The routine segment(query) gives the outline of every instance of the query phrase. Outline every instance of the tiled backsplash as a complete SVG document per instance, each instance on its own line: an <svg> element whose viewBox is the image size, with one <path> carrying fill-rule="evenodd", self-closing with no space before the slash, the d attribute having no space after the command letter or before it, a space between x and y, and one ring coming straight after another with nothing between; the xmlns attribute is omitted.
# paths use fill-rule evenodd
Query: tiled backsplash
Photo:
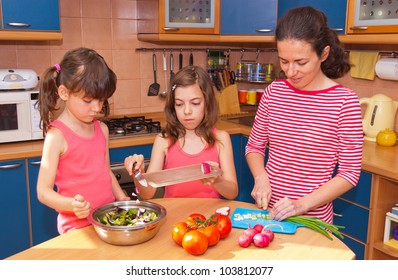
<svg viewBox="0 0 398 280"><path fill-rule="evenodd" d="M66 50L82 46L96 49L101 54L116 73L118 77L117 91L111 101L112 113L117 115L152 112L162 112L164 101L158 97L147 96L149 86L153 81L152 52L137 52L135 48L147 48L160 47L137 40L137 24L136 0L60 0L61 26L63 37L61 42L54 41L50 42L34 41L0 41L0 68L24 68L33 69L40 75L48 67L60 61ZM355 90L360 97L369 96L378 93L383 93L398 101L397 82L381 80L377 78L373 81L354 79L347 75L338 81ZM161 91L165 90L165 82L162 64L162 52L157 52L157 79ZM277 67L277 53L260 53L259 62L272 63ZM194 63L205 67L207 62L206 52L194 52ZM232 52L230 59L231 67L240 59L240 52ZM238 84L243 88L254 87L258 88L264 85ZM189 51L184 56L184 65L188 65ZM177 71L176 52L175 56L174 69ZM394 130L398 131L398 119ZM178 46L161 46L165 48L169 47L178 48ZM190 48L185 44L183 48ZM254 59L249 56L245 59Z"/></svg>

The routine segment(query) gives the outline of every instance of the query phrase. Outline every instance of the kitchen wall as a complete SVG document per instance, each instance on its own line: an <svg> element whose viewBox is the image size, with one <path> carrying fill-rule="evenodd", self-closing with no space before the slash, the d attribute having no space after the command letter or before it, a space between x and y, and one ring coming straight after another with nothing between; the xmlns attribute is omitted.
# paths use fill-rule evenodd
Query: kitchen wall
<svg viewBox="0 0 398 280"><path fill-rule="evenodd" d="M54 41L0 41L0 68L26 68L33 69L40 75L48 67L60 61L67 50L82 46L92 48L98 51L105 59L118 76L118 83L117 90L111 101L112 114L117 115L153 112L162 112L164 101L158 97L147 96L149 85L153 83L152 52L138 52L136 48L170 48L188 48L192 46L158 45L137 41L137 17L135 0L60 0L61 27L63 38L62 42ZM377 93L383 93L398 101L398 82L376 79L372 81L351 78L349 74L338 80L343 84L355 90L360 97L371 96ZM160 91L165 91L165 82L162 64L162 52L156 52L157 58L157 81L160 85ZM277 73L278 69L276 54L272 52L266 53L261 52L259 58L259 62L274 63ZM354 46L348 46L351 49L388 50L398 50L398 46ZM194 52L194 63L206 67L206 52ZM233 66L240 58L240 52L232 52L230 62ZM247 88L252 87L259 88L263 85L238 84L240 88ZM179 53L174 53L174 68L175 72L178 66L177 59ZM246 53L244 59L255 59L255 53ZM189 52L184 52L184 65L188 64ZM398 131L398 119L394 130ZM212 47L204 45L203 48ZM222 46L227 49L230 46ZM167 51L167 57L171 54Z"/></svg>

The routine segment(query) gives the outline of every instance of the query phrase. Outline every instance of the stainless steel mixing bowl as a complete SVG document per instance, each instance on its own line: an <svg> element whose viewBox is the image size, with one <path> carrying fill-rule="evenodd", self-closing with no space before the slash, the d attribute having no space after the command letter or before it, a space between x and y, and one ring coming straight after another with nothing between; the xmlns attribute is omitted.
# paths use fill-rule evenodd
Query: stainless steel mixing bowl
<svg viewBox="0 0 398 280"><path fill-rule="evenodd" d="M149 201L118 201L104 205L96 209L89 215L88 219L101 239L106 242L115 245L132 245L142 243L151 239L157 234L166 217L167 211L163 206ZM158 219L147 223L143 225L126 226L106 225L98 222L97 218L101 219L105 214L114 211L118 207L127 210L134 208L143 208L150 211L155 211L158 215Z"/></svg>

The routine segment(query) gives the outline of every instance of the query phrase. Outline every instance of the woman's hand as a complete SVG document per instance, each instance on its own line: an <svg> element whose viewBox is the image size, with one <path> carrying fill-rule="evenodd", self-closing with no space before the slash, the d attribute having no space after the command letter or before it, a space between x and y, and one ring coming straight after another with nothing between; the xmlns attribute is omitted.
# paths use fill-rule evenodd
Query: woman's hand
<svg viewBox="0 0 398 280"><path fill-rule="evenodd" d="M139 170L143 173L145 168L144 160L144 156L141 154L134 154L134 155L126 157L124 161L124 165L130 176L132 176L134 175L134 171Z"/></svg>
<svg viewBox="0 0 398 280"><path fill-rule="evenodd" d="M90 214L91 206L89 202L82 196L78 194L78 195L75 196L72 201L72 210L76 216L80 219L86 218Z"/></svg>
<svg viewBox="0 0 398 280"><path fill-rule="evenodd" d="M301 215L302 214L299 210L299 202L295 200L292 200L286 197L281 199L274 204L272 209L271 212L271 218L275 220L280 221L285 219L291 216Z"/></svg>
<svg viewBox="0 0 398 280"><path fill-rule="evenodd" d="M251 195L254 199L258 207L263 209L266 210L268 206L268 204L271 198L272 192L268 175L264 170L259 176L255 177L255 182Z"/></svg>

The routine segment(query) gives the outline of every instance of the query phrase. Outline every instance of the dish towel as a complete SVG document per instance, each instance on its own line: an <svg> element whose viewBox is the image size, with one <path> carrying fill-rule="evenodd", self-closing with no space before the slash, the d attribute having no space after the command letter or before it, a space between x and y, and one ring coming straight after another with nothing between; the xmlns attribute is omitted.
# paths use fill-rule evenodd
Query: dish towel
<svg viewBox="0 0 398 280"><path fill-rule="evenodd" d="M374 80L375 76L375 66L380 57L379 53L376 51L349 51L349 58L351 66L350 74L352 78L357 78L361 79Z"/></svg>

